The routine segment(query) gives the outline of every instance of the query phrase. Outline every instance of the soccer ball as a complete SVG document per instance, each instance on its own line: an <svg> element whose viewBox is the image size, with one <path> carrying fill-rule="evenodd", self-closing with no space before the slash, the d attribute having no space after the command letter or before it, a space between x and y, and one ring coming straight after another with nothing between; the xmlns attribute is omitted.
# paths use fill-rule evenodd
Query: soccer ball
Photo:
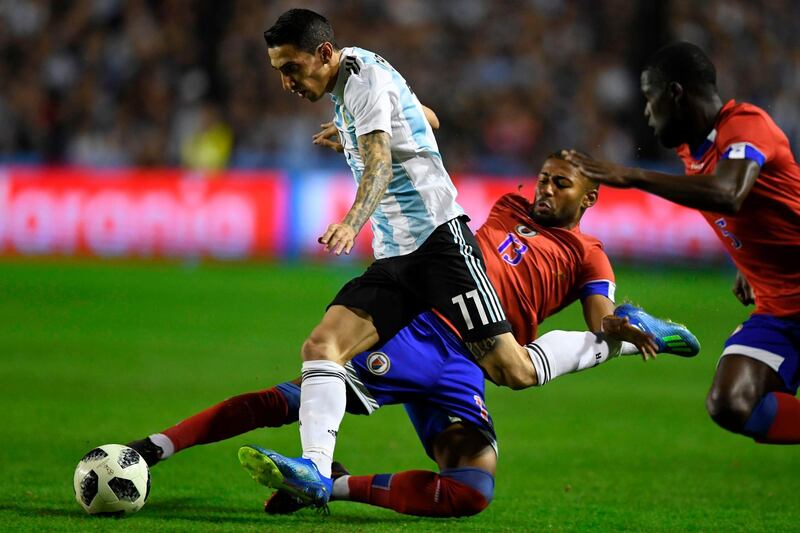
<svg viewBox="0 0 800 533"><path fill-rule="evenodd" d="M88 514L130 514L139 510L147 500L150 490L150 472L147 464L138 452L129 447L116 444L107 444L92 449L79 461L74 474L74 490L77 501Z"/></svg>

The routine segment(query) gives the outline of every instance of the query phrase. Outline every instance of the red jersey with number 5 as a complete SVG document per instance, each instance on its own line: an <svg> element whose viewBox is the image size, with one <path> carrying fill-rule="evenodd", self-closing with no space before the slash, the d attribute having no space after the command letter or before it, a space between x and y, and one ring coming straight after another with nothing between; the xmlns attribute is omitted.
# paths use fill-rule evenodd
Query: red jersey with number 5
<svg viewBox="0 0 800 533"><path fill-rule="evenodd" d="M475 234L484 257L489 277L501 301L517 342L527 344L535 339L539 322L573 302L593 294L600 294L613 300L615 287L613 270L599 240L581 232L579 228L568 229L543 226L533 221L529 214L531 203L520 194L507 194L500 198L492 208L487 220Z"/></svg>
<svg viewBox="0 0 800 533"><path fill-rule="evenodd" d="M694 154L686 144L676 150L684 163L687 174L713 174L719 159L747 159L755 161L762 169L738 213L730 215L708 212L700 212L715 230L737 266L752 287L756 301L755 313L765 313L781 317L800 316L800 169L792 153L787 137L765 111L753 105L730 100L721 109L714 128Z"/></svg>

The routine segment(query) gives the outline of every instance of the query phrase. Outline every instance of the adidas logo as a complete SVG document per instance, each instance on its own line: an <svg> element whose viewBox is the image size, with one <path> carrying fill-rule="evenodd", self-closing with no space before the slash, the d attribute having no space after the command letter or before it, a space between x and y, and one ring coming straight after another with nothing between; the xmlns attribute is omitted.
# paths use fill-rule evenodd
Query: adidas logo
<svg viewBox="0 0 800 533"><path fill-rule="evenodd" d="M692 350L684 340L678 335L671 335L662 338L661 340L672 350L677 352L686 353L690 353Z"/></svg>

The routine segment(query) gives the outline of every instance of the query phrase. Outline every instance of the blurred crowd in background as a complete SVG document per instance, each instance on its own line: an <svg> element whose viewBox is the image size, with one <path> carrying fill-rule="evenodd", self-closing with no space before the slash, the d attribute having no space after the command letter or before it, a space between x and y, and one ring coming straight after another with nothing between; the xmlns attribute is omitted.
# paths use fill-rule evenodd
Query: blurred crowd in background
<svg viewBox="0 0 800 533"><path fill-rule="evenodd" d="M311 145L311 135L333 114L330 102L310 103L281 91L279 80L267 62L263 33L286 8L307 7L326 15L334 26L339 46L356 45L380 53L404 75L422 102L436 111L443 125L436 136L450 172L529 173L551 150L572 146L620 162L639 159L657 163L675 159L656 145L642 116L643 104L638 89L639 69L650 52L669 40L690 40L707 50L718 68L718 83L722 97L748 101L766 108L790 137L796 150L800 141L800 3L796 0L601 0L333 0L327 1L203 0L0 0L0 163L34 163L103 166L184 166L197 169L270 167L303 168L344 164L336 155Z"/></svg>

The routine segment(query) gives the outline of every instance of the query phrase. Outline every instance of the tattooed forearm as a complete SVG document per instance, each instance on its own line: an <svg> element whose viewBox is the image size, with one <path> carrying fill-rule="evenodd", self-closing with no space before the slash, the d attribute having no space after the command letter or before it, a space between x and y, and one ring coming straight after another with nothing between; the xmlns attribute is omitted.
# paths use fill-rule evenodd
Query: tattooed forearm
<svg viewBox="0 0 800 533"><path fill-rule="evenodd" d="M364 161L365 167L357 191L354 203L343 221L358 232L366 222L377 207L385 192L392 177L392 167L389 134L380 130L358 137L358 143L359 151Z"/></svg>
<svg viewBox="0 0 800 533"><path fill-rule="evenodd" d="M497 343L497 337L491 337L475 342L467 342L466 345L477 363L480 364L484 357L491 351L492 351Z"/></svg>

